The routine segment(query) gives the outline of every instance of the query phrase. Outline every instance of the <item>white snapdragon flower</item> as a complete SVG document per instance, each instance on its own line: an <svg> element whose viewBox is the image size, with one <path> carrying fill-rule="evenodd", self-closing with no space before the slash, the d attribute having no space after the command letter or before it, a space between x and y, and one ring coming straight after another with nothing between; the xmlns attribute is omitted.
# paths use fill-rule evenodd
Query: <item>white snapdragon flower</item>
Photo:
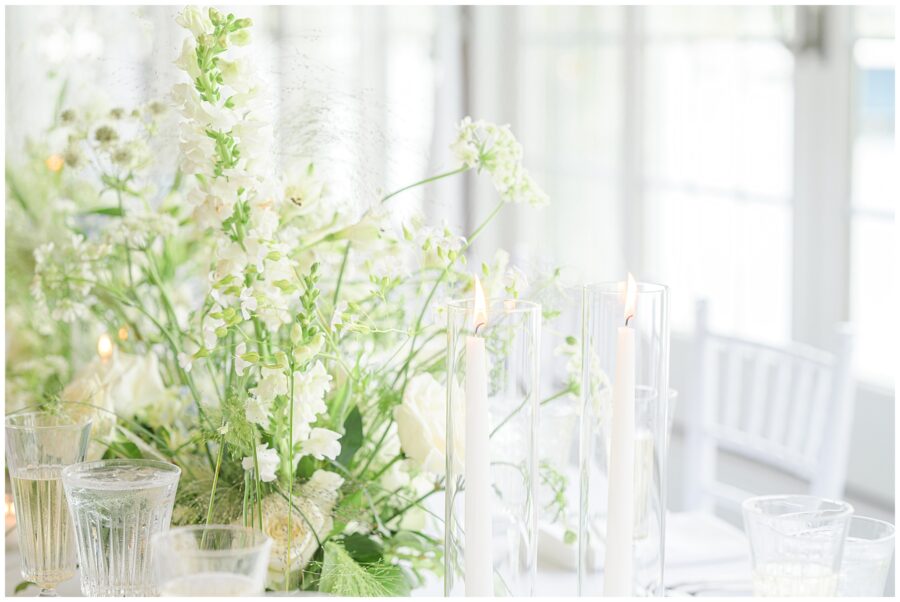
<svg viewBox="0 0 900 602"><path fill-rule="evenodd" d="M503 201L508 202L523 202L536 206L547 205L548 197L537 185L522 165L523 150L507 124L502 126L482 121L473 122L470 117L466 117L459 124L457 130L457 138L451 145L451 149L462 164L467 167L485 171L490 175L494 186Z"/></svg>
<svg viewBox="0 0 900 602"><path fill-rule="evenodd" d="M327 410L327 406L324 400L325 395L329 389L332 378L326 371L321 362L317 361L314 366L304 372L294 372L293 437L294 443L305 440L310 436L311 426L316 420L319 415Z"/></svg>
<svg viewBox="0 0 900 602"><path fill-rule="evenodd" d="M242 249L241 245L233 241L227 241L225 245L218 253L218 258L214 274L215 280L221 280L229 276L242 280L243 276L248 260L246 252Z"/></svg>
<svg viewBox="0 0 900 602"><path fill-rule="evenodd" d="M245 403L245 417L249 423L256 424L265 429L269 428L269 417L273 402L270 400L266 401L256 396L250 396Z"/></svg>
<svg viewBox="0 0 900 602"><path fill-rule="evenodd" d="M263 367L261 370L261 377L256 386L251 392L257 397L267 402L273 401L276 397L288 394L288 382L285 373L280 369Z"/></svg>
<svg viewBox="0 0 900 602"><path fill-rule="evenodd" d="M181 53L175 62L176 66L187 73L193 80L200 76L200 70L197 62L196 49L196 45L193 38L189 37L183 41Z"/></svg>
<svg viewBox="0 0 900 602"><path fill-rule="evenodd" d="M341 434L324 428L313 428L310 432L308 437L301 445L301 451L303 455L310 455L319 460L326 458L334 459L340 454L341 448L340 440Z"/></svg>
<svg viewBox="0 0 900 602"><path fill-rule="evenodd" d="M253 456L245 457L242 460L242 466L246 472L254 470L257 461L259 465L259 477L262 482L270 482L276 480L276 472L280 461L277 450L269 448L268 443L257 445L256 452L256 463Z"/></svg>
<svg viewBox="0 0 900 602"><path fill-rule="evenodd" d="M247 348L246 343L242 342L236 346L234 359L235 370L238 375L242 376L247 367L251 365L251 363L244 360L241 356L247 353Z"/></svg>
<svg viewBox="0 0 900 602"><path fill-rule="evenodd" d="M218 330L226 325L226 323L223 319L207 316L203 324L204 345L206 349L211 349L215 348L218 342L219 335ZM214 305L212 313L222 312L222 308Z"/></svg>
<svg viewBox="0 0 900 602"><path fill-rule="evenodd" d="M321 361L317 361L314 365L305 372L294 372L294 400L296 405L318 406L323 400L325 395L329 390L331 385L332 377L326 370Z"/></svg>
<svg viewBox="0 0 900 602"><path fill-rule="evenodd" d="M176 17L176 23L188 30L196 37L213 32L213 25L208 15L208 11L194 6L188 6L181 11Z"/></svg>
<svg viewBox="0 0 900 602"><path fill-rule="evenodd" d="M258 305L258 301L253 295L253 290L245 287L242 290L240 294L240 306L243 319L248 320L251 318L252 312L256 311Z"/></svg>
<svg viewBox="0 0 900 602"><path fill-rule="evenodd" d="M340 300L335 306L330 323L330 329L333 331L344 324L345 316L349 308L346 300Z"/></svg>

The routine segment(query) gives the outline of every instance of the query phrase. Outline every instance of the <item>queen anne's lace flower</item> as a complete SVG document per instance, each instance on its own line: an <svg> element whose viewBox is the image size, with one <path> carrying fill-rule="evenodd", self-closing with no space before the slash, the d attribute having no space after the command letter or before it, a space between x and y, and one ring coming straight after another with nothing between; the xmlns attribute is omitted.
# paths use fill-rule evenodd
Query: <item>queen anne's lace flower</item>
<svg viewBox="0 0 900 602"><path fill-rule="evenodd" d="M522 165L523 149L512 133L508 125L501 126L480 120L473 123L470 117L465 117L458 126L457 138L451 146L452 151L464 166L486 172L490 175L495 188L504 202L524 202L534 206L541 206L548 203L549 198L537 185Z"/></svg>
<svg viewBox="0 0 900 602"><path fill-rule="evenodd" d="M31 291L39 307L45 309L52 319L70 323L85 318L89 315L89 309L96 301L92 293L94 286L103 272L101 263L108 251L107 245L88 242L82 235L76 234L60 245L50 242L34 250L35 273L31 286Z"/></svg>

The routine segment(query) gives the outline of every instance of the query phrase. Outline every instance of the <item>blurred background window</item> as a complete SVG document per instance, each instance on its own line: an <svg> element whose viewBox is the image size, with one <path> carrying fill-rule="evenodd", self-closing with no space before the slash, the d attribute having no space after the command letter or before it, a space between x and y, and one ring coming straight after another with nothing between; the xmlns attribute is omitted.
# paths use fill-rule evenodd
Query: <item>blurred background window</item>
<svg viewBox="0 0 900 602"><path fill-rule="evenodd" d="M893 341L896 309L891 282L891 266L895 248L894 205L897 200L897 158L895 152L895 54L894 9L887 7L857 7L854 12L852 50L852 133L851 276L851 319L856 325L858 337L856 363L859 377L888 387L892 385L896 361L896 347Z"/></svg>

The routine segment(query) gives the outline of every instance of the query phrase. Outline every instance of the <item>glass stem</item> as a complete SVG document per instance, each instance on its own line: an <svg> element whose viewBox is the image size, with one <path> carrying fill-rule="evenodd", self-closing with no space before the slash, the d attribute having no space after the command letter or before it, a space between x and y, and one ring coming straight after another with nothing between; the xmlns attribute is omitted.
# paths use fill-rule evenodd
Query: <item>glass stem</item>
<svg viewBox="0 0 900 602"><path fill-rule="evenodd" d="M41 588L40 592L37 597L59 597L54 586L49 588Z"/></svg>

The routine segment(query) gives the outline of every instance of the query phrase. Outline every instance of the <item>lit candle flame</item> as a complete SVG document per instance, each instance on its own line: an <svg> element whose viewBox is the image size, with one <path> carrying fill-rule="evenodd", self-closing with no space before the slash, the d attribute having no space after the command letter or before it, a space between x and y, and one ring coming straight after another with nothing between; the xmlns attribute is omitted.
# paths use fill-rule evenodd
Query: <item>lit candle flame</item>
<svg viewBox="0 0 900 602"><path fill-rule="evenodd" d="M629 272L625 289L624 308L624 312L625 324L628 325L629 321L633 318L635 314L636 300L637 286L635 281L633 275Z"/></svg>
<svg viewBox="0 0 900 602"><path fill-rule="evenodd" d="M128 330L127 328L123 326L119 329L117 335L120 341L125 341L127 340L129 335Z"/></svg>
<svg viewBox="0 0 900 602"><path fill-rule="evenodd" d="M487 321L487 304L484 291L480 282L479 278L475 275L475 285L473 315L473 327L476 332L481 327L485 325Z"/></svg>
<svg viewBox="0 0 900 602"><path fill-rule="evenodd" d="M64 164L64 159L61 155L53 154L48 156L45 162L46 167L52 172L59 172L62 168Z"/></svg>
<svg viewBox="0 0 900 602"><path fill-rule="evenodd" d="M102 361L106 361L112 356L113 350L113 344L112 340L108 334L104 333L98 338L97 347L97 351Z"/></svg>

